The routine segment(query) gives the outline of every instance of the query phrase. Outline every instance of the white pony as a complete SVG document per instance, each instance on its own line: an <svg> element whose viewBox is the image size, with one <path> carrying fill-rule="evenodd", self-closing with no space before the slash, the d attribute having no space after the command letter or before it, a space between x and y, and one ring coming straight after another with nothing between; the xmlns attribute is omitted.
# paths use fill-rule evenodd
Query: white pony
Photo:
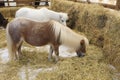
<svg viewBox="0 0 120 80"><path fill-rule="evenodd" d="M23 17L28 18L34 20L36 20L42 22L46 22L50 20L55 20L63 24L64 25L66 25L66 20L68 20L68 16L67 13L57 12L50 10L44 7L40 9L35 9L24 7L22 8L20 8L20 9L16 11L16 13L15 17Z"/></svg>

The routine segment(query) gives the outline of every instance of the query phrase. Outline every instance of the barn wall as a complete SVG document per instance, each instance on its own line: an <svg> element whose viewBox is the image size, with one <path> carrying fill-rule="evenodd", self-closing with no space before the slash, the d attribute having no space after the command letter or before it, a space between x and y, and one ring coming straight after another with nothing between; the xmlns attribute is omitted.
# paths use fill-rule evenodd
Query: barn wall
<svg viewBox="0 0 120 80"><path fill-rule="evenodd" d="M104 8L101 6L94 4L95 5L90 4L86 4L78 3L70 1L64 0L51 0L52 2L51 8L56 11L60 11L67 12L69 16L69 21L68 26L86 34L91 44L94 44L100 47L102 47L104 52L105 58L109 63L114 65L120 71L120 39L120 18L119 11L114 11Z"/></svg>

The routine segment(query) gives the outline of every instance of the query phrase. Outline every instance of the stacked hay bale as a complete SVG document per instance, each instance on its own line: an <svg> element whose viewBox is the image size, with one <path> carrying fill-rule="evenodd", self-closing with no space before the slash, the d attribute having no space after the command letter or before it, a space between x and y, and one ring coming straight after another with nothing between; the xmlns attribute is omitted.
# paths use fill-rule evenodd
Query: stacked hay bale
<svg viewBox="0 0 120 80"><path fill-rule="evenodd" d="M104 48L103 48L105 55L106 59L109 59L110 64L113 64L120 72L120 16L119 12L115 11L113 12L108 14L109 16L105 31L104 36L105 34Z"/></svg>
<svg viewBox="0 0 120 80"><path fill-rule="evenodd" d="M67 12L69 16L69 20L68 26L86 34L90 41L90 43L94 44L100 47L103 47L104 53L107 58L108 61L115 66L120 70L120 40L119 42L120 38L120 19L119 15L116 14L120 13L116 11L116 12L115 16L110 10L103 8L103 7L96 4L94 5L90 4L86 4L78 3L70 1L64 0L58 1L60 0L51 0L52 2L51 8L54 10L59 11Z"/></svg>
<svg viewBox="0 0 120 80"><path fill-rule="evenodd" d="M9 19L10 20L14 18L15 18L15 14L18 9L23 8L21 7L6 7L4 8L0 8L0 12L2 13L4 17ZM32 8L34 7L31 6L26 6Z"/></svg>
<svg viewBox="0 0 120 80"><path fill-rule="evenodd" d="M7 7L5 8L1 8L0 11L4 16L10 18L14 18L15 16L15 12L21 7Z"/></svg>

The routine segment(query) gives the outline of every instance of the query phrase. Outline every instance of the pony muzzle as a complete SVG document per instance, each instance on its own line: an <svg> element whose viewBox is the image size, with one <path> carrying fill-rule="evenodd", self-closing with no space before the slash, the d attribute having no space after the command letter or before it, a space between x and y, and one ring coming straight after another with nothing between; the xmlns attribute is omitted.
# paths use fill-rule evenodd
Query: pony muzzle
<svg viewBox="0 0 120 80"><path fill-rule="evenodd" d="M77 53L77 56L80 57L84 57L85 55L85 53Z"/></svg>

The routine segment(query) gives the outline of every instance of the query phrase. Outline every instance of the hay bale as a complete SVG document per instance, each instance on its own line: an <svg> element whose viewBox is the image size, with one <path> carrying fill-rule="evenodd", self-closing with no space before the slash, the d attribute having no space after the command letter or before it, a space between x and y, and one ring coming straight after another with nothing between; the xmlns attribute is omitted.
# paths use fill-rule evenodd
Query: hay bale
<svg viewBox="0 0 120 80"><path fill-rule="evenodd" d="M118 12L114 12L115 16L114 14L113 16L109 15L110 16L108 22L107 23L106 32L105 30L105 35L104 48L105 58L108 59L108 62L113 65L120 71L120 15L116 15Z"/></svg>
<svg viewBox="0 0 120 80"><path fill-rule="evenodd" d="M107 16L103 8L104 7L102 7L98 5L84 5L79 14L78 13L78 18L76 22L75 29L81 32L84 32L88 37L90 41L90 43L94 44L100 47L103 47L104 35L104 27L106 26Z"/></svg>
<svg viewBox="0 0 120 80"><path fill-rule="evenodd" d="M0 9L0 12L6 17L14 18L15 16L15 12L21 7L8 7Z"/></svg>
<svg viewBox="0 0 120 80"><path fill-rule="evenodd" d="M1 8L0 11L3 15L5 18L9 19L10 22L14 17L15 19L15 14L17 10L21 8L22 7L4 7L6 8ZM29 6L25 6L27 7L34 8L30 6Z"/></svg>
<svg viewBox="0 0 120 80"><path fill-rule="evenodd" d="M118 11L111 12L113 11L106 9L101 6L94 4L95 5L87 4L78 3L74 2L65 0L58 1L60 0L52 0L52 4L51 8L54 10L66 12L68 12L69 16L70 24L69 22L68 26L86 34L88 37L90 41L90 43L97 45L100 47L103 47L104 53L104 54L106 58L109 63L114 65L120 71L120 39L120 16ZM61 6L63 7L60 7Z"/></svg>

